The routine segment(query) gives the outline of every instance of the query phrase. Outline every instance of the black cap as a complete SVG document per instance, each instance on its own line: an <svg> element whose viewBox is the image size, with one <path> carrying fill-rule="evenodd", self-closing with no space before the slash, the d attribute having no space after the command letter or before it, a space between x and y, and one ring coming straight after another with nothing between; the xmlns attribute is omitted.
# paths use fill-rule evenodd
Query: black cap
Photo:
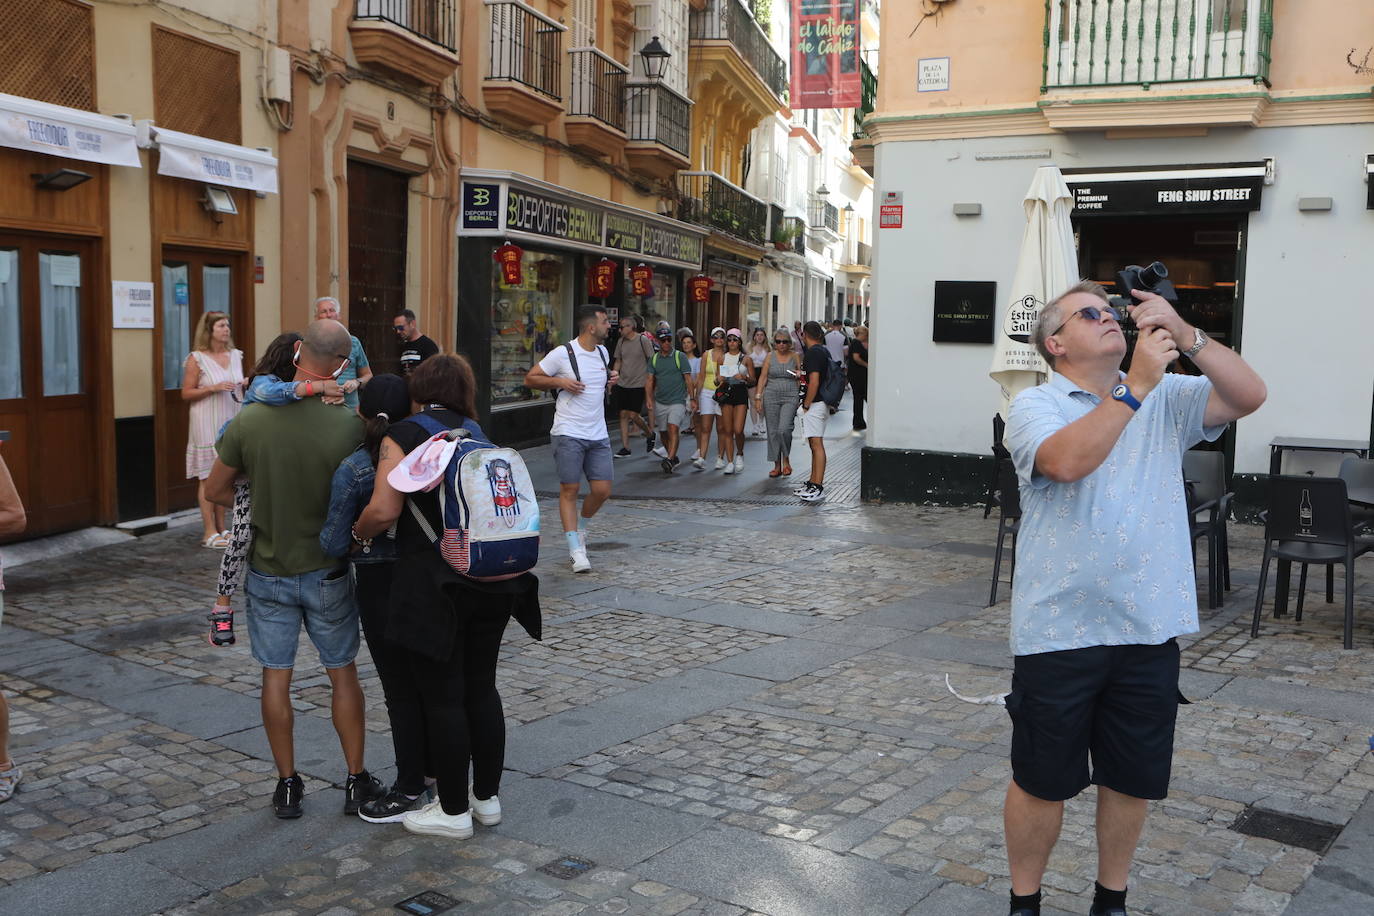
<svg viewBox="0 0 1374 916"><path fill-rule="evenodd" d="M667 328L660 328L656 330L655 336L658 340L672 340L673 334L671 330Z"/></svg>
<svg viewBox="0 0 1374 916"><path fill-rule="evenodd" d="M397 374L375 374L359 392L359 408L364 417L371 418L384 411L391 422L398 422L408 416L410 411L410 400L406 381Z"/></svg>

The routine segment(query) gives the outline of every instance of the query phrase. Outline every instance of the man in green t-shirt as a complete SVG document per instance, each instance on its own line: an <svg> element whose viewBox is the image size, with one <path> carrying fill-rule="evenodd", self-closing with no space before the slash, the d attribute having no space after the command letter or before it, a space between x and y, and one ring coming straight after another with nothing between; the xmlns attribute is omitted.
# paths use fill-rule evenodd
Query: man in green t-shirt
<svg viewBox="0 0 1374 916"><path fill-rule="evenodd" d="M651 423L657 417L657 428L663 433L660 446L655 449L665 473L671 474L680 462L677 455L680 429L690 418L689 404L693 395L694 378L691 373L690 360L682 353L674 348L672 330L661 329L656 332L658 348L650 359L646 374L645 398Z"/></svg>
<svg viewBox="0 0 1374 916"><path fill-rule="evenodd" d="M352 412L309 396L281 407L250 403L231 421L218 442L218 456L206 485L207 496L224 505L232 505L234 479L241 473L249 480L253 537L246 583L248 628L253 656L263 668L262 713L279 778L272 804L277 817L300 817L303 783L295 768L290 687L302 622L328 673L333 691L332 714L348 768L345 813L354 813L360 804L382 793L382 786L364 767L365 724L363 698L354 662L359 646L359 621L347 566L323 553L318 538L330 505L331 478L339 463L362 442L362 421ZM295 380L309 384L333 379L349 358L351 340L346 328L335 320L312 321L297 347Z"/></svg>

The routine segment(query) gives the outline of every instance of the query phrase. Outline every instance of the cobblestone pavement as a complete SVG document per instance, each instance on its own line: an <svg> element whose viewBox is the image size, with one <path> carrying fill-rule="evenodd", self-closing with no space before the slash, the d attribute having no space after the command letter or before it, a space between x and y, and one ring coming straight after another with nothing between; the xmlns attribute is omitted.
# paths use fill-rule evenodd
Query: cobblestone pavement
<svg viewBox="0 0 1374 916"><path fill-rule="evenodd" d="M498 675L509 722L504 823L461 843L421 837L341 816L340 757L328 718L328 681L304 643L296 693L298 755L307 783L306 817L277 823L267 809L274 776L257 716L258 676L240 620L238 646L211 648L202 633L219 554L196 547L191 527L7 569L6 613L0 635L0 681L11 703L12 752L27 774L18 794L0 809L0 913L388 913L399 900L432 889L462 902L456 912L572 914L975 914L1004 912L1008 881L1001 823L1009 724L1001 707L963 703L945 685L975 697L1008 690L1007 601L985 609L995 524L978 510L835 503L813 507L682 489L667 500L636 492L611 502L591 527L592 574L574 577L553 538L540 571L547 633L542 644L509 629ZM1259 543L1256 529L1232 526L1233 591L1184 645L1183 691L1193 702L1180 713L1172 795L1152 808L1132 879L1132 912L1164 914L1374 913L1366 866L1374 849L1374 765L1368 695L1374 675L1374 561L1358 564L1356 651L1340 649L1340 600L1329 606L1314 574L1302 622L1265 612L1259 638L1249 637ZM1086 913L1095 870L1092 790L1071 803L1044 887L1053 912ZM386 715L367 651L358 660L368 701L369 763L390 776ZM1289 830L1314 825L1341 832L1327 851L1307 849L1294 833L1253 836L1234 829L1240 815L1272 811ZM593 863L561 878L545 867L571 857Z"/></svg>

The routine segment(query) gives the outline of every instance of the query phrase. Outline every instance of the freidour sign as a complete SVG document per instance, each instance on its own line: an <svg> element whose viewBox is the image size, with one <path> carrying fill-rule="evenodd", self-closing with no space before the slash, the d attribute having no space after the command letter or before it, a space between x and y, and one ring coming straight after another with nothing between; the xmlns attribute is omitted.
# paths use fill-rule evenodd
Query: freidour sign
<svg viewBox="0 0 1374 916"><path fill-rule="evenodd" d="M1267 167L1264 162L1196 166L1139 167L1064 169L1063 175L1075 198L1073 216L1078 217L1132 215L1152 215L1258 212L1260 208Z"/></svg>

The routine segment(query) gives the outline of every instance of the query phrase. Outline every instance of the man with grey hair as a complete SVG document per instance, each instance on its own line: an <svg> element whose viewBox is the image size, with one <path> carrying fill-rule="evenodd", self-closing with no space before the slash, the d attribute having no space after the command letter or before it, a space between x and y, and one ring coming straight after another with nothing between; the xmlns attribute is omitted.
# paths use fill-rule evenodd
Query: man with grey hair
<svg viewBox="0 0 1374 916"><path fill-rule="evenodd" d="M1093 916L1124 916L1128 873L1150 800L1167 795L1178 702L1179 636L1198 631L1194 570L1181 467L1183 452L1199 441L1219 438L1228 423L1258 409L1267 397L1264 382L1238 355L1189 325L1163 297L1133 289L1131 313L1139 332L1127 375L1119 370L1128 347L1115 309L1100 286L1084 280L1046 305L1032 334L1033 343L1055 372L1050 381L1021 393L1011 405L1005 439L1018 473L1022 510L1011 610L1012 688L1005 701L1013 726L1010 781L1003 810L1014 916L1038 916L1041 879L1060 830L1064 801L1096 783L1098 860ZM1189 357L1204 376L1164 373L1180 353Z"/></svg>
<svg viewBox="0 0 1374 916"><path fill-rule="evenodd" d="M349 361L340 374L337 381L344 392L344 404L351 410L356 410L359 400L357 391L371 379L373 374L362 346L357 337L350 334L351 344ZM342 308L337 297L325 296L315 300L315 316L316 320L327 319L342 323Z"/></svg>
<svg viewBox="0 0 1374 916"><path fill-rule="evenodd" d="M332 687L331 713L347 767L344 813L355 814L362 803L382 794L384 788L364 767L365 725L363 697L354 661L359 648L359 620L347 564L323 553L318 536L330 506L331 480L340 462L362 442L361 418L308 395L312 384L334 379L349 359L350 334L338 321L327 319L311 322L297 346L294 380L305 383L307 397L281 406L250 403L228 424L217 445L218 456L206 484L207 497L221 505L232 506L234 479L243 474L251 488L253 537L245 588L251 653L263 670L261 709L267 738L279 776L272 804L277 818L300 817L305 786L295 767L290 688L302 624L317 650Z"/></svg>

